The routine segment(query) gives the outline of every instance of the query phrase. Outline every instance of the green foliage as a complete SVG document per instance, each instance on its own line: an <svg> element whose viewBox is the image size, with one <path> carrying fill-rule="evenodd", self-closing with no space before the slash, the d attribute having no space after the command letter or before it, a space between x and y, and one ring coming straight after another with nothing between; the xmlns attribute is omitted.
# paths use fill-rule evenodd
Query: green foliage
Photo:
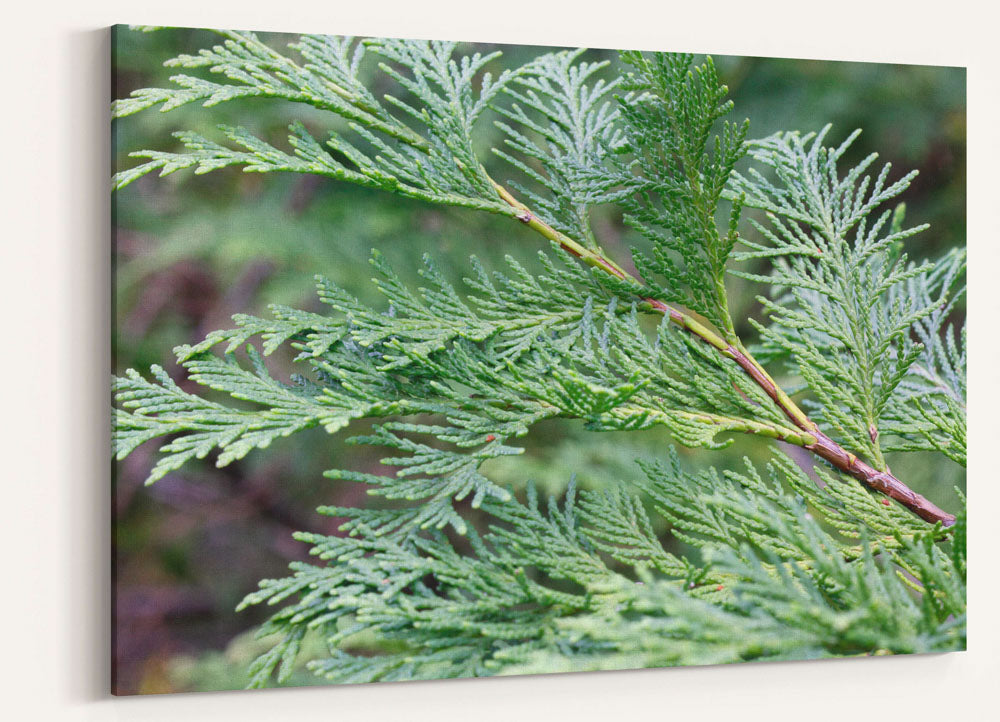
<svg viewBox="0 0 1000 722"><path fill-rule="evenodd" d="M495 109L514 123L498 122L506 136L505 143L517 156L500 149L495 152L545 189L548 193L536 192L516 182L511 185L523 194L530 206L545 217L556 229L593 247L598 245L591 226L589 212L592 207L620 196L617 179L607 171L611 153L620 149L625 141L624 131L618 126L619 110L611 95L621 84L619 77L608 81L596 76L609 65L608 61L593 63L578 60L583 50L544 54L521 69L504 90L513 101L510 107L499 105Z"/></svg>
<svg viewBox="0 0 1000 722"><path fill-rule="evenodd" d="M964 256L947 258L936 272L930 263L914 264L901 249L904 241L927 227L902 228L905 207L897 206L895 213L883 205L906 190L916 172L890 183L891 165L885 164L876 176L867 174L877 157L874 153L843 174L837 165L859 133L854 133L834 149L822 145L830 127L817 134L782 133L754 144L753 156L775 175L771 181L754 168L748 175L736 175L733 185L749 205L767 211L768 225L752 220L763 241L745 243L750 250L739 254L739 259L776 259L774 272L767 276L737 272L740 276L772 285L779 293L774 299L760 298L771 322L767 327L755 323L765 344L775 350L771 357L785 357L813 393L813 417L824 420L848 447L884 468L882 432L923 433L928 445L945 433L954 443L953 456L964 455L964 411L944 400L927 404L920 399L929 394L964 406L964 381L955 370L957 348L950 332L946 348L941 331L948 312L947 293L964 265ZM948 365L946 386L931 391L921 378L934 379L939 364ZM910 425L886 421L889 415L911 419ZM929 354L915 337L932 345ZM927 369L917 365L921 360L935 368Z"/></svg>
<svg viewBox="0 0 1000 722"><path fill-rule="evenodd" d="M114 106L117 118L159 104L164 111L196 101L208 106L238 98L282 98L329 111L331 135L323 144L301 124L293 126L289 154L239 128L222 131L236 149L183 133L184 153L138 152L148 161L115 177L119 188L153 170L206 172L237 164L250 172L287 171L325 176L432 202L508 215L540 233L554 247L539 254L537 274L509 256L505 271L490 271L476 258L460 291L425 257L422 289L410 289L378 252L372 259L384 305L364 303L328 279L317 279L325 314L274 306L271 319L239 314L235 327L176 350L178 361L205 395L187 392L156 366L152 382L133 370L116 380L115 453L122 459L143 443L168 437L149 482L213 452L220 467L300 430L319 426L332 434L365 420L378 421L351 442L386 450L379 470L329 470L328 478L363 484L375 503L361 507L322 507L319 512L342 520L337 535L299 533L320 563L293 563L291 577L263 582L242 604L280 607L259 633L281 639L249 668L252 687L289 679L304 639L322 637L330 653L309 663L314 673L337 682L357 682L948 650L965 647L965 515L949 527L925 522L819 460L805 469L778 450L763 473L748 460L744 470L687 472L673 449L638 462L644 476L542 502L529 484L526 498L490 479L490 465L524 451L513 443L550 418L577 420L592 430L636 433L659 425L683 445L716 449L743 433L814 450L820 430L885 471L885 452L936 452L965 463L965 335L951 326L965 254L949 253L939 265L910 263L900 247L921 228L903 230L902 213L880 208L908 187L912 174L890 183L888 166L871 178L872 156L844 174L837 168L854 136L833 149L822 146L825 135L786 133L747 144L747 125L723 121L731 106L711 60L695 68L691 56L622 54L634 71L625 78L605 77L609 64L584 61L580 52L553 52L491 78L497 55L463 54L451 43L304 36L294 47L302 62L267 47L252 34L225 32L223 44L169 64L224 76L227 82L175 75L176 88L140 90ZM732 258L771 264L772 273L735 272L771 287L757 359L786 362L800 380L813 423L774 383L737 335L725 282ZM616 202L648 244L631 255L641 278L632 277L606 255L590 223L591 209ZM476 124L489 105L500 113L506 159L525 204L490 177L477 157ZM370 56L406 92L379 100L359 78ZM265 356L291 347L300 374L279 381L266 367ZM737 236L743 204L766 212L753 240ZM748 150L755 166L735 173Z"/></svg>
<svg viewBox="0 0 1000 722"><path fill-rule="evenodd" d="M634 52L622 54L622 59L637 69L624 85L636 95L620 105L627 139L624 145L633 157L628 165L628 182L634 184L635 194L623 202L627 221L653 242L652 256L633 252L633 257L643 278L654 290L652 296L683 305L706 317L731 338L735 337L724 284L726 264L736 242L741 203L734 203L726 233L720 234L716 224L716 212L732 171L746 151L745 140L750 121L738 125L725 121L709 148L716 122L731 111L733 102L725 100L727 89L721 83L711 60L692 70L693 56L660 54L647 56Z"/></svg>
<svg viewBox="0 0 1000 722"><path fill-rule="evenodd" d="M784 659L802 659L868 653L905 653L957 648L963 645L964 580L945 550L935 543L942 533L897 510L881 506L853 480L831 478L830 491L820 490L791 460L778 455L766 481L750 465L745 473L684 475L675 455L665 463L645 465L648 478L633 488L575 494L572 486L563 505L551 498L545 509L530 488L527 501L490 501L483 507L492 520L484 538L470 531L467 554L440 533L400 543L362 528L347 537L300 534L326 565L296 564L293 577L267 582L243 604L280 603L295 594L300 600L277 613L263 633L319 630L336 650L329 659L311 662L313 671L337 682L415 679ZM702 564L677 557L662 547L638 493L644 492L656 511L701 550ZM397 647L371 661L352 640L370 634ZM934 585L933 601L922 605L912 590ZM837 525L839 532L825 532L815 515Z"/></svg>
<svg viewBox="0 0 1000 722"><path fill-rule="evenodd" d="M900 384L900 392L891 396L885 413L886 430L899 438L887 449L899 451L938 451L964 467L966 463L966 335L964 323L958 328L949 322L957 303L964 295L965 251L956 249L940 259L931 272L911 279L906 286L897 289L897 293L916 298L918 303L933 310L912 327L914 334L924 348L918 360L910 366L907 375ZM911 347L915 342L905 339Z"/></svg>
<svg viewBox="0 0 1000 722"><path fill-rule="evenodd" d="M488 275L478 262L467 284L479 294L463 300L428 261L422 273L430 285L417 294L407 290L378 254L372 260L380 275L377 286L392 301L388 310L369 309L325 279L319 279L319 296L338 315L326 316L277 308L274 320L240 316L238 329L214 333L196 347L178 347L176 356L193 381L256 407L252 409L207 400L181 390L160 368L154 368L155 384L133 371L113 384L118 401L114 441L119 459L154 438L181 434L160 449L164 456L149 475L149 483L216 448L220 467L293 432L318 425L335 434L354 419L429 414L445 417L446 423L391 421L378 427L374 436L357 439L407 453L382 462L402 469L393 477L340 473L340 477L375 485L374 493L389 499L421 502L405 515L396 509L377 522L369 510L338 510L348 517L357 513L370 526L405 530L449 523L464 533L467 525L450 507L472 493L474 507L486 495L504 498L508 495L476 470L483 461L521 451L503 444L507 439L524 435L535 422L559 416L583 419L595 430L625 430L664 425L685 445L719 448L715 437L722 431L742 431L777 438L797 438L799 434L758 388L736 393L739 370L664 320L653 340L644 333L635 309L625 309L583 268L564 256L560 264L541 254L547 274L536 278L511 259L512 275ZM297 375L289 385L272 378L248 339L261 333L265 354L287 341L300 351L298 361L311 369L312 379ZM431 435L458 448L438 449L410 438ZM246 343L251 369L241 366L234 351ZM214 346L224 346L224 359L210 352ZM588 288L603 304L580 292Z"/></svg>
<svg viewBox="0 0 1000 722"><path fill-rule="evenodd" d="M425 201L511 214L512 210L496 196L491 182L476 159L470 131L481 114L512 76L507 71L494 81L488 73L483 74L478 89L473 89L473 80L496 55L453 57L456 43L368 40L306 35L295 46L306 63L300 65L263 44L254 34L224 31L225 42L194 56L183 55L168 61L168 65L186 68L207 68L233 82L220 83L182 74L171 77L178 89L144 89L113 105L112 117L123 117L159 103L163 112L200 100L207 107L239 98L276 98L308 104L334 114L348 123L348 133L335 133L322 144L300 123L292 124L288 141L293 153L288 153L240 128L220 128L235 150L190 133L175 134L187 150L181 154L141 150L131 155L151 160L116 175L112 185L116 190L159 168L161 176L194 166L200 174L239 164L247 172L290 172L314 174L393 192ZM405 69L401 72L387 62L379 67L415 96L410 102L387 95L382 104L360 82L357 72L369 51ZM420 124L427 133L419 136L405 121ZM388 112L390 107L402 112L403 119Z"/></svg>

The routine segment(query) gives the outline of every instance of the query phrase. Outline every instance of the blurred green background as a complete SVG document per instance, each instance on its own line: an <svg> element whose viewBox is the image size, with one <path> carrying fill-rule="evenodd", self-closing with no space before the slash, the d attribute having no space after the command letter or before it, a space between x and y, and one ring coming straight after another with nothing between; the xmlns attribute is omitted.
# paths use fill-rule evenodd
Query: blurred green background
<svg viewBox="0 0 1000 722"><path fill-rule="evenodd" d="M421 254L431 252L448 278L459 283L473 254L489 268L502 269L505 253L530 266L540 240L519 224L485 214L437 207L315 177L247 174L231 169L200 176L184 171L163 179L148 175L113 197L115 281L114 372L160 364L180 381L171 348L198 341L215 328L230 327L233 313L265 314L270 302L317 310L312 277L319 272L363 299L379 304L370 284L369 252L379 247L401 275L414 282ZM313 513L316 505L363 505L367 496L359 485L323 479L326 468L351 468L378 473L378 453L316 430L296 435L220 470L211 461L189 465L148 488L142 484L155 456L154 444L143 447L117 466L114 482L114 681L120 693L242 688L246 663L264 648L248 634L267 611L257 608L236 615L234 606L262 578L284 575L288 561L308 558L306 547L290 538L295 529L333 533L338 521ZM876 151L900 173L916 167L921 173L907 193L908 222L932 224L907 247L912 256L930 257L965 242L965 70L953 68L714 56L736 104L736 118L750 117L752 138L790 129L816 130L832 122L832 143L856 128L864 129L848 161ZM633 458L658 454L671 440L662 432L592 434L577 424L549 422L525 440L526 455L490 466L492 477L520 486L530 479L550 493L560 493L573 473L583 486L625 482L638 476ZM282 148L288 123L299 118L318 135L336 125L320 110L280 101L245 100L204 109L194 104L165 114L151 110L113 123L114 170L134 165L127 152L140 149L176 150L171 131L187 128L217 139L217 124L241 125ZM166 85L172 72L162 61L216 43L217 36L202 30L168 29L149 34L116 28L112 50L115 98L141 87ZM953 486L965 487L962 468L928 454L889 459L894 472L941 505L955 504ZM769 446L754 439L740 439L726 452L681 451L692 466L732 466L743 455L766 462ZM620 261L633 240L613 207L595 211L595 231ZM518 65L550 48L499 45L505 53L492 70ZM757 312L753 290L732 278L734 319ZM483 151L501 140L489 117L480 126ZM490 174L499 179L510 177L510 168L484 151ZM282 50L295 36L264 34L262 39ZM277 375L288 374L288 358L277 354L271 359ZM613 51L592 51L591 56L616 60ZM380 75L378 91L394 92ZM314 681L303 671L291 683Z"/></svg>

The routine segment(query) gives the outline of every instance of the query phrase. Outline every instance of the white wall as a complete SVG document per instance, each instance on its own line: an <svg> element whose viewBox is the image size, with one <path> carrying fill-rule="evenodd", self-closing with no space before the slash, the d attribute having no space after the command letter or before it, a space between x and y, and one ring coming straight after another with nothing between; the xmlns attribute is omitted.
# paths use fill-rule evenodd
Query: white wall
<svg viewBox="0 0 1000 722"><path fill-rule="evenodd" d="M487 720L674 718L740 719L939 718L957 713L983 720L999 669L995 516L1000 488L992 462L990 406L1000 402L995 366L998 295L988 274L999 270L996 189L998 92L996 18L973 2L909 2L896 11L874 2L702 2L677 15L661 0L643 12L636 0L597 3L515 0L492 2L430 0L361 2L352 10L339 1L256 2L174 0L153 6L121 1L61 2L30 0L4 9L0 171L3 337L14 348L2 351L2 455L3 620L0 630L0 708L23 720L278 720L311 714L324 718ZM125 699L108 697L109 514L106 418L108 347L108 35L105 27L118 22L563 44L959 65L969 66L969 242L971 253L972 445L970 473L973 567L969 652L940 656L636 672Z"/></svg>

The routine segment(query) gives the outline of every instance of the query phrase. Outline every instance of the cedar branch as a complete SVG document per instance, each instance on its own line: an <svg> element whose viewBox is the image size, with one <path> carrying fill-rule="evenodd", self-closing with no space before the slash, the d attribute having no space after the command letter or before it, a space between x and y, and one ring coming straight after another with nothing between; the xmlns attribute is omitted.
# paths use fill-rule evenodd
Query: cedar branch
<svg viewBox="0 0 1000 722"><path fill-rule="evenodd" d="M870 488L895 500L929 523L941 522L946 527L955 523L955 516L942 510L926 498L912 490L888 470L879 471L842 447L819 430L818 425L805 414L737 339L736 345L730 343L685 311L658 300L640 296L640 300L654 310L669 317L671 321L715 348L726 357L732 359L775 403L795 425L805 433L792 443L797 443L840 470L859 480ZM515 217L544 237L559 244L562 248L586 263L624 281L638 281L602 252L588 248L555 229L540 219L504 187L493 181L497 194L516 211Z"/></svg>

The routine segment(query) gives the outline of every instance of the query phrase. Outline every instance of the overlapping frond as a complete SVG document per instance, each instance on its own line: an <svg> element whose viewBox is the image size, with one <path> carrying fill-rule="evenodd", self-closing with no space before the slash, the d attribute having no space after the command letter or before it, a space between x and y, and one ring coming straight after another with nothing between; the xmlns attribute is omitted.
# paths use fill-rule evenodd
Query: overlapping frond
<svg viewBox="0 0 1000 722"><path fill-rule="evenodd" d="M465 298L441 276L429 258L421 272L429 286L414 292L406 287L378 253L373 258L379 288L389 300L388 309L371 309L322 277L318 281L320 299L334 311L330 316L275 307L273 320L239 315L236 329L212 333L201 344L177 348L178 359L192 381L258 407L251 409L209 401L182 390L158 367L151 382L134 371L114 382L120 406L115 419L115 447L121 458L142 443L172 436L150 481L216 450L220 467L299 430L319 426L334 434L353 420L397 417L358 441L386 447L399 454L382 462L398 469L395 476L338 474L376 486L374 493L389 499L423 503L421 509L387 519L385 527L406 532L417 528L450 524L463 532L466 526L451 505L470 496L477 507L484 495L505 496L477 471L485 460L521 451L502 442L526 434L531 425L552 417L579 418L596 430L642 429L662 424L683 444L716 448L730 442L716 439L723 432L745 432L794 441L800 436L763 392L751 386L741 388L738 368L663 321L651 339L634 307L626 307L583 267L561 253L557 259L540 254L546 272L535 277L511 259L511 274L488 274L475 259ZM258 335L267 354L287 342L300 352L296 360L306 369L288 385L271 377L250 341ZM251 369L242 367L234 351L247 345ZM422 435L454 446L450 451L415 440ZM433 423L405 419L417 415L435 415ZM224 359L212 352L222 346Z"/></svg>
<svg viewBox="0 0 1000 722"><path fill-rule="evenodd" d="M745 472L687 474L676 455L642 464L647 481L609 491L587 491L544 509L531 491L525 503L491 481L480 467L491 459L521 451L504 443L543 418L564 414L587 419L594 428L640 428L688 402L708 419L713 411L751 411L780 429L780 414L763 408L767 398L735 392L731 370L666 323L650 338L644 335L634 308L622 313L613 297L601 311L589 300L513 356L503 335L521 332L511 314L542 311L539 289L564 287L555 281L573 270L548 262L552 275L536 278L518 269L514 277L478 273L472 287L504 290L479 301L463 299L428 267L430 287L417 294L401 294L395 275L376 257L387 296L401 300L391 313L370 311L327 282L320 282L322 297L342 314L341 320L280 310L274 324L244 317L242 327L179 353L198 381L236 397L270 405L252 418L183 393L161 372L159 386L134 378L124 383L118 433L130 448L146 439L130 435L144 422L161 425L157 435L178 432L177 451L201 440L201 427L184 425L196 417L227 430L197 449L223 448L222 463L296 429L268 423L286 413L314 424L346 424L345 408L367 417L399 415L353 441L391 450L381 463L396 474L330 471L331 478L364 483L385 504L365 509L325 507L320 512L342 519L341 536L298 534L326 564L295 564L289 578L265 582L244 604L284 605L260 631L283 640L254 664L250 684L262 686L276 669L289 672L303 636L319 633L331 647L329 656L311 663L314 672L330 680L349 682L490 675L531 671L806 658L880 650L921 651L961 647L964 585L955 560L933 545L950 536L897 507L882 505L856 481L821 470L827 484L821 489L792 460L778 456L765 477L748 464ZM246 342L251 331L293 343L317 377L292 388L272 380L254 355L255 374L210 353L211 346ZM429 339L434 311L445 308L468 325ZM664 545L663 529L704 551L701 564L684 558ZM493 520L483 539L455 505L463 500ZM638 383L632 354L661 359ZM947 586L948 594L921 605L922 583ZM444 532L447 526L464 535L473 552L460 551ZM883 594L891 608L855 606ZM172 448L163 473L185 461ZM823 531L810 513L832 526L835 536ZM635 648L640 629L653 636ZM715 419L709 439L725 428ZM903 583L901 569L918 581Z"/></svg>
<svg viewBox="0 0 1000 722"><path fill-rule="evenodd" d="M254 369L248 371L230 355L224 359L211 354L191 354L183 346L178 352L183 356L190 379L208 388L226 393L234 399L251 402L256 408L248 410L220 404L183 391L161 367L152 367L155 383L130 370L127 376L115 379L113 389L120 406L114 415L113 449L120 460L138 446L151 440L169 436L176 436L159 450L164 454L146 480L151 483L193 458L203 458L213 451L218 451L220 467L241 458L253 449L267 447L276 439L315 426L323 426L330 434L339 431L354 418L396 411L392 405L382 406L382 402L354 403L349 398L330 390L315 389L306 384L297 387L279 382L270 376L252 347L248 348Z"/></svg>
<svg viewBox="0 0 1000 722"><path fill-rule="evenodd" d="M331 655L310 664L313 671L333 681L377 681L824 657L848 654L919 652L963 647L964 571L934 541L937 530L864 501L869 494L851 479L836 480L855 489L838 499L812 487L813 506L781 492L781 483L801 484L803 473L791 461L779 456L766 483L748 461L746 473L686 475L673 455L668 466L652 465L641 487L651 494L659 527L666 520L703 551L701 564L677 557L664 546L641 496L625 487L609 492L569 490L563 504L551 497L545 510L529 485L526 501L492 499L481 507L492 519L486 536L471 535L471 553L461 553L441 534L413 537L401 544L354 525L348 538L301 534L327 566L297 565L289 578L265 582L243 605L294 602L275 615L261 634L281 633L293 641L306 630L326 637ZM828 510L854 520L837 534L824 531L820 521ZM276 668L279 654L262 657L261 667Z"/></svg>
<svg viewBox="0 0 1000 722"><path fill-rule="evenodd" d="M910 279L907 284L896 288L896 293L912 295L934 310L914 325L912 344L919 343L924 349L891 398L884 415L884 432L892 435L884 445L887 451L937 451L965 467L966 462L966 332L964 322L959 326L950 320L964 297L966 256L965 250L956 249L937 260L932 272Z"/></svg>
<svg viewBox="0 0 1000 722"><path fill-rule="evenodd" d="M901 249L902 243L926 227L903 228L901 210L884 207L908 187L916 171L890 181L891 166L887 164L874 173L875 153L846 171L840 165L857 132L834 148L823 145L830 127L817 134L781 133L753 144L752 156L770 175L753 168L747 173L734 176L733 190L745 197L746 204L766 212L766 222L752 220L760 240L742 240L748 250L737 255L740 260L767 259L773 263L774 272L763 276L736 271L737 275L771 285L778 293L772 298L760 298L771 321L767 326L756 324L764 343L780 350L814 396L807 402L815 417L851 449L885 468L881 437L901 386L924 354L924 346L912 339L944 307L947 291L931 281L931 263L912 263Z"/></svg>
<svg viewBox="0 0 1000 722"><path fill-rule="evenodd" d="M748 123L718 122L732 110L732 102L725 99L727 88L721 82L711 59L695 67L692 55L625 52L621 58L635 69L622 86L633 94L619 105L626 139L622 146L626 161L622 171L622 184L632 192L621 200L627 221L653 244L650 253L633 250L633 258L653 297L683 305L705 316L732 339L734 335L724 284L726 264L736 241L740 207L739 199L731 205L729 226L721 231L715 219L734 165L745 155Z"/></svg>
<svg viewBox="0 0 1000 722"><path fill-rule="evenodd" d="M624 134L618 123L619 111L613 95L621 82L620 78L606 80L599 75L610 65L610 61L588 62L579 60L583 50L545 54L521 68L503 90L514 102L509 106L498 104L495 108L512 122L498 122L506 136L505 149L494 151L519 169L542 189L536 190L517 183L512 183L533 210L554 228L593 247L598 245L590 225L589 208L621 196L620 181L607 167L608 158L624 143Z"/></svg>
<svg viewBox="0 0 1000 722"><path fill-rule="evenodd" d="M330 126L348 126L342 131L326 128L331 135L322 143L300 123L293 123L287 152L240 128L221 129L233 147L222 145L193 133L176 133L186 150L178 153L147 150L131 153L148 161L117 173L112 186L121 188L155 169L164 175L193 166L199 174L229 166L241 166L247 172L294 172L315 174L387 190L426 201L512 214L511 207L501 200L476 157L471 133L482 112L513 75L507 70L494 80L484 69L498 54L458 55L456 43L373 39L360 41L348 37L304 35L292 47L302 56L302 64L272 49L252 33L224 31L224 42L193 55L182 55L167 62L168 66L205 70L225 78L225 83L190 75L172 76L175 88L142 89L113 105L113 117L123 117L158 104L164 112L197 100L207 107L239 98L277 98L307 104L330 113ZM361 78L369 54L383 59L377 69L394 80L407 95L377 100Z"/></svg>

